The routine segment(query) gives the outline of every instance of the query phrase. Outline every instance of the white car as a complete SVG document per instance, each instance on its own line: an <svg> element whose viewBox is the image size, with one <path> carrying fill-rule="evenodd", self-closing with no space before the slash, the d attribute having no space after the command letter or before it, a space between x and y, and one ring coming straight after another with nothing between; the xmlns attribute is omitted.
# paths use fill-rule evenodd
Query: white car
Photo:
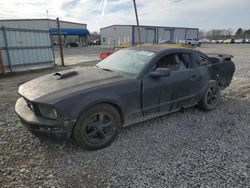
<svg viewBox="0 0 250 188"><path fill-rule="evenodd" d="M223 40L216 40L216 43L223 43Z"/></svg>
<svg viewBox="0 0 250 188"><path fill-rule="evenodd" d="M212 42L208 39L201 39L200 42L203 43L209 43Z"/></svg>
<svg viewBox="0 0 250 188"><path fill-rule="evenodd" d="M196 45L200 46L201 45L201 41L198 39L186 39L185 42L185 44L192 45L192 46Z"/></svg>
<svg viewBox="0 0 250 188"><path fill-rule="evenodd" d="M238 44L245 43L249 43L249 40L247 39L235 39L234 42Z"/></svg>

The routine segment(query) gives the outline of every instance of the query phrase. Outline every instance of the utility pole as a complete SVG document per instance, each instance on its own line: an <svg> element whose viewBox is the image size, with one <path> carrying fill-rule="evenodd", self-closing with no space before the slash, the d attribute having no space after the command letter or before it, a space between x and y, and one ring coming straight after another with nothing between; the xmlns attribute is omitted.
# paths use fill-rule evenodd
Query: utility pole
<svg viewBox="0 0 250 188"><path fill-rule="evenodd" d="M141 47L142 44L141 37L140 28L138 16L136 4L135 0L133 0L135 12L137 25L138 31L139 43Z"/></svg>
<svg viewBox="0 0 250 188"><path fill-rule="evenodd" d="M48 24L48 28L50 28L49 17L49 10L47 9L46 11Z"/></svg>
<svg viewBox="0 0 250 188"><path fill-rule="evenodd" d="M57 30L59 41L60 53L61 61L61 65L64 66L64 60L63 49L62 45L61 32L60 23L59 18L56 19L57 25Z"/></svg>
<svg viewBox="0 0 250 188"><path fill-rule="evenodd" d="M3 74L1 75L5 74L4 67L4 65L2 52L0 49L0 75Z"/></svg>

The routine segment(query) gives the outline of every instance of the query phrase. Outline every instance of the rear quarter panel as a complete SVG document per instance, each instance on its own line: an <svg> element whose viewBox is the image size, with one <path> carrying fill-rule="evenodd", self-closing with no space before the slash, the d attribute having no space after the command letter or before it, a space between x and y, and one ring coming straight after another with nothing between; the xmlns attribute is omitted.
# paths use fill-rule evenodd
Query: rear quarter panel
<svg viewBox="0 0 250 188"><path fill-rule="evenodd" d="M220 83L221 86L225 88L226 87L230 84L233 77L235 71L235 67L234 63L230 60L223 60L222 62L216 63L211 65L209 69L211 77L211 79L216 80Z"/></svg>

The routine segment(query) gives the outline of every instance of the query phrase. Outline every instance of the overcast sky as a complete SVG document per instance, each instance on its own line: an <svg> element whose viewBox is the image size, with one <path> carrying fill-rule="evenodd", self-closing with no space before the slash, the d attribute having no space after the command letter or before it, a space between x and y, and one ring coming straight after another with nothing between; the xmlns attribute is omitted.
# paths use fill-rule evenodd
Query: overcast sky
<svg viewBox="0 0 250 188"><path fill-rule="evenodd" d="M250 28L250 0L137 0L139 19L141 25L177 26L182 27L196 27L207 30L214 28L231 28L235 30L240 27L248 29ZM99 28L114 24L136 24L132 0L38 0L0 0L0 19L11 19L34 18L47 18L47 9L48 11L48 17L52 19L58 17L63 20L87 23L90 31L99 31Z"/></svg>

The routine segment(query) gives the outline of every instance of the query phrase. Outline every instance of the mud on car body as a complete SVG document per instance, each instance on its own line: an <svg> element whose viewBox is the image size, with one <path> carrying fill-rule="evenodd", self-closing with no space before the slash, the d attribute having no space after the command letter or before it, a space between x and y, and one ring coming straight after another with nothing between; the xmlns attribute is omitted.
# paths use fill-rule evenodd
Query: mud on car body
<svg viewBox="0 0 250 188"><path fill-rule="evenodd" d="M233 76L235 69L234 64L231 60L232 56L220 54L207 54L191 49L176 47L146 46L144 47L133 47L120 50L109 56L93 67L88 67L77 69L72 69L47 75L30 81L20 86L19 91L21 97L16 104L16 112L24 126L37 136L49 137L49 136L58 138L62 140L70 138L73 138L86 149L99 149L105 147L113 142L118 133L120 128L129 125L196 105L198 105L205 110L212 110L218 103L220 96L220 91L229 85Z"/></svg>

